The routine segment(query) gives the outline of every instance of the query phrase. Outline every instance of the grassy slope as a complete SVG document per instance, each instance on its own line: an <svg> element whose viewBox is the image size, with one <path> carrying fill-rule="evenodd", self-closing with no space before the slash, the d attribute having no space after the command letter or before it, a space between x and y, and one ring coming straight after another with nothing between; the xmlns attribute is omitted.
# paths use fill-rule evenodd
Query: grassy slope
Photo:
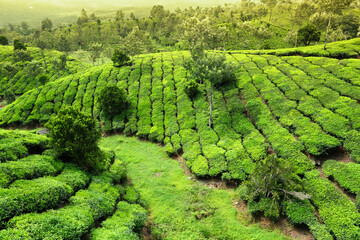
<svg viewBox="0 0 360 240"><path fill-rule="evenodd" d="M245 226L245 221L239 220L235 209L232 205L231 199L235 192L232 190L222 190L218 189L210 190L206 195L201 196L202 200L210 202L212 207L216 208L215 214L201 220L197 220L188 209L189 195L189 190L200 184L198 182L188 178L178 162L171 159L167 156L164 150L153 143L139 141L135 137L113 136L102 140L101 145L103 149L110 150L115 150L116 154L127 164L127 169L128 175L132 180L133 185L140 193L142 198L148 205L151 215L152 223L156 226L152 230L153 234L160 235L169 239L207 239L209 238L220 239L287 239L278 232L269 232L255 225ZM201 186L200 189L208 187Z"/></svg>

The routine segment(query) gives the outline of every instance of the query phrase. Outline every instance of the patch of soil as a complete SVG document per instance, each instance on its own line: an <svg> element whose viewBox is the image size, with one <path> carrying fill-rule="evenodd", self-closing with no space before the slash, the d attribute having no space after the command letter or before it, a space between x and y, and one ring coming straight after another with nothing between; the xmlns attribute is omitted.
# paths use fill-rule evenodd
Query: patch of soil
<svg viewBox="0 0 360 240"><path fill-rule="evenodd" d="M151 233L151 225L148 223L147 222L144 228L143 228L141 233L142 237L143 240L150 240L154 239L154 238Z"/></svg>
<svg viewBox="0 0 360 240"><path fill-rule="evenodd" d="M229 188L226 183L225 181L218 179L211 179L207 180L198 180L201 182L205 185L211 189L227 189Z"/></svg>
<svg viewBox="0 0 360 240"><path fill-rule="evenodd" d="M186 163L182 156L183 155L177 155L179 156L174 156L173 159L178 161L179 162L181 166L184 170L185 175L187 175L193 177L193 175L189 169L186 165Z"/></svg>
<svg viewBox="0 0 360 240"><path fill-rule="evenodd" d="M326 155L318 156L315 157L316 164L321 166L326 160L334 160L345 163L353 162L350 157L350 153L346 151L346 150L343 146L339 146L341 147L335 149L331 151Z"/></svg>
<svg viewBox="0 0 360 240"><path fill-rule="evenodd" d="M155 172L154 177L159 177L163 174L161 173L156 173Z"/></svg>

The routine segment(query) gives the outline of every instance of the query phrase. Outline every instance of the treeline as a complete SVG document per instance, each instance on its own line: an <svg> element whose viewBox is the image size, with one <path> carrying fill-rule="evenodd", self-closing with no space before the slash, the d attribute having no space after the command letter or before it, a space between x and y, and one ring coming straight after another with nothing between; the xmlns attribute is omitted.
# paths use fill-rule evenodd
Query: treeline
<svg viewBox="0 0 360 240"><path fill-rule="evenodd" d="M105 57L111 57L114 47L123 47L131 56L139 53L169 50L181 50L188 49L195 44L201 44L208 49L224 49L228 50L243 49L271 49L311 44L313 42L325 41L329 42L359 37L360 28L359 0L332 1L318 0L314 1L306 0L299 1L291 0L243 0L239 3L209 8L196 8L176 9L173 13L160 5L154 6L146 18L137 18L132 12L128 17L121 9L111 18L101 18L83 9L76 23L60 26L55 28L50 19L43 20L39 28L33 30L25 21L18 25L10 24L0 30L0 34L8 38L11 43L15 38L31 46L45 45L45 48L66 52L80 50L101 51ZM306 33L311 35L306 37Z"/></svg>

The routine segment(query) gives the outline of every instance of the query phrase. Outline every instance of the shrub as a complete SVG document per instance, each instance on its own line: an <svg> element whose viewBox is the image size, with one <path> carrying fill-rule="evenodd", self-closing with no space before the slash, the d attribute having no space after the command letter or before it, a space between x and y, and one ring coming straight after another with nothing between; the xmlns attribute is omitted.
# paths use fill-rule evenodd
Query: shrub
<svg viewBox="0 0 360 240"><path fill-rule="evenodd" d="M204 176L208 175L209 168L207 159L204 157L200 155L192 164L192 165L191 169L196 176Z"/></svg>
<svg viewBox="0 0 360 240"><path fill-rule="evenodd" d="M49 77L45 74L41 74L38 78L38 80L41 85L45 85L45 83L47 83L49 79Z"/></svg>
<svg viewBox="0 0 360 240"><path fill-rule="evenodd" d="M127 96L126 91L122 88L117 87L115 84L109 84L100 92L98 100L100 107L109 117L114 117L114 116L119 114L123 111L126 110L127 104Z"/></svg>
<svg viewBox="0 0 360 240"><path fill-rule="evenodd" d="M14 42L14 51L17 50L26 50L26 46L21 42L19 41L21 40L15 39Z"/></svg>
<svg viewBox="0 0 360 240"><path fill-rule="evenodd" d="M91 235L91 239L97 239L106 240L115 239L134 240L139 239L137 235L133 232L139 232L145 225L147 216L147 212L139 205L135 204L131 205L125 202L119 202L117 205L117 210L112 217L108 218L102 223L102 227L92 230Z"/></svg>
<svg viewBox="0 0 360 240"><path fill-rule="evenodd" d="M289 161L278 158L274 155L270 155L257 163L254 170L247 181L243 183L243 188L242 193L244 199L248 200L249 209L252 214L257 214L264 212L265 217L275 220L279 218L282 201L297 191L302 190L301 179L295 174L292 166Z"/></svg>
<svg viewBox="0 0 360 240"><path fill-rule="evenodd" d="M134 188L129 186L127 187L126 188L126 192L124 196L124 200L132 204L132 203L136 203L140 200L140 196L139 192Z"/></svg>
<svg viewBox="0 0 360 240"><path fill-rule="evenodd" d="M25 157L28 151L28 149L24 146L22 141L17 139L16 139L6 138L8 139L4 139L0 140L0 162L13 161L15 161L20 158Z"/></svg>
<svg viewBox="0 0 360 240"><path fill-rule="evenodd" d="M122 181L126 180L126 168L124 164L120 160L116 159L112 166L110 167L109 171L111 174L114 182L119 183L124 182Z"/></svg>
<svg viewBox="0 0 360 240"><path fill-rule="evenodd" d="M9 44L8 39L4 36L0 36L0 45L8 45Z"/></svg>
<svg viewBox="0 0 360 240"><path fill-rule="evenodd" d="M129 56L128 56L124 53L117 49L115 49L112 57L111 58L115 66L121 67L129 64L130 60Z"/></svg>
<svg viewBox="0 0 360 240"><path fill-rule="evenodd" d="M189 80L184 83L184 88L186 89L184 89L187 95L191 98L195 97L198 93L199 92L198 87L198 83L194 80L196 79L191 79Z"/></svg>
<svg viewBox="0 0 360 240"><path fill-rule="evenodd" d="M0 171L4 174L8 175L11 180L22 179L30 179L39 177L47 175L51 175L55 174L61 170L63 166L63 163L59 161L54 161L53 157L47 156L36 155L32 155L17 161L11 161L4 163L0 163Z"/></svg>
<svg viewBox="0 0 360 240"><path fill-rule="evenodd" d="M76 109L70 107L66 107L58 113L58 115L52 118L45 126L49 131L50 144L56 151L60 153L62 157L68 157L68 158L89 170L101 171L107 168L108 163L104 154L97 145L101 135L99 131L96 127L96 122L92 117L81 112Z"/></svg>
<svg viewBox="0 0 360 240"><path fill-rule="evenodd" d="M360 235L360 231L357 226L359 223L360 215L352 201L344 194L339 191L329 179L324 179L320 177L320 173L316 169L305 173L304 186L306 192L310 194L312 202L318 210L321 218L324 222L328 229L334 233L336 239L342 240L349 239L359 239Z"/></svg>

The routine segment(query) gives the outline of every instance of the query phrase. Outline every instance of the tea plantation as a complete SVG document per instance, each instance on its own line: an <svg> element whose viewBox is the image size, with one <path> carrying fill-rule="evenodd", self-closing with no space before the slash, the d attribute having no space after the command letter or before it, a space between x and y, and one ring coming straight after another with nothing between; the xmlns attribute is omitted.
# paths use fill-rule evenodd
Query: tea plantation
<svg viewBox="0 0 360 240"><path fill-rule="evenodd" d="M285 202L284 214L292 224L307 225L316 239L360 239L359 187L360 173L358 166L360 161L360 59L355 58L360 52L360 38L329 44L326 51L319 46L305 48L264 51L244 51L228 52L227 59L238 66L236 83L213 89L213 127L208 127L209 111L209 82L199 85L200 93L191 99L185 92L185 84L190 74L183 65L185 59L191 56L188 52L165 52L137 56L133 66L115 67L111 64L81 68L81 63L76 60L71 62L70 70L62 72L60 79L55 72L46 85L37 88L33 80L25 77L21 71L16 74L14 84L16 93L23 95L0 111L0 124L3 128L18 126L33 127L46 122L65 106L71 105L97 119L102 130L108 133L120 133L163 144L169 156L182 155L188 169L199 179L221 179L238 184L245 180L254 169L258 161L273 153L289 162L303 181L306 193L312 195L310 200ZM1 131L0 136L0 186L0 210L0 239L44 239L78 239L85 234L90 234L91 239L136 239L138 233L145 223L147 214L136 198L129 200L126 196L132 194L133 189L125 186L124 178L118 178L117 174L126 175L119 159L115 158L108 172L93 177L72 165L60 162L47 149L47 138L20 131ZM109 82L126 89L130 108L110 120L100 108L98 101L99 94ZM350 153L350 164L331 160L332 153L343 151ZM324 159L328 159L319 170L315 163ZM9 87L3 77L0 92ZM5 46L0 59L8 58ZM101 227L90 229L101 221ZM111 236L125 236L122 238L111 238ZM356 201L351 195L356 195Z"/></svg>
<svg viewBox="0 0 360 240"><path fill-rule="evenodd" d="M124 239L138 239L138 234L144 226L147 218L147 211L138 203L141 203L137 191L131 187L126 185L126 169L122 162L113 154L109 155L112 163L108 170L100 175L92 175L71 163L64 163L57 159L52 150L48 148L48 138L31 132L18 130L14 131L0 130L1 161L0 166L1 171L0 178L1 187L0 194L0 230L0 239L78 239L87 234L93 239L113 239L112 236L120 236ZM94 228L95 225L101 223L101 227ZM16 144L16 148L10 145Z"/></svg>

